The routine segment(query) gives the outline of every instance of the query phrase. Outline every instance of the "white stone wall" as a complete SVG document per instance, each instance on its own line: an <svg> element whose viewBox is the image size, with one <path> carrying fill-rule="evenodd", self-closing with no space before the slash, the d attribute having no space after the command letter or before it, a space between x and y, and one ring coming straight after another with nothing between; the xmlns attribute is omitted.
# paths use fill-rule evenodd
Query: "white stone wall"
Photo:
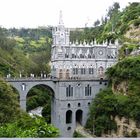
<svg viewBox="0 0 140 140"><path fill-rule="evenodd" d="M107 42L106 42L102 44L97 44L96 41L89 44L85 44L87 43L85 42L82 44L78 44L78 42L74 43L76 44L71 44L69 41L69 34L70 36L69 30L65 28L63 24L59 24L58 27L54 28L53 33L53 42L51 56L52 54L52 64L51 69L52 73L51 74L55 77L59 78L59 79L78 78L85 78L89 79L94 78L104 78L104 74L107 68L112 66L117 61L118 51L118 43L116 43L116 45L111 44L107 45ZM73 68L78 68L78 74L73 74ZM89 74L89 68L94 68L94 72L93 74ZM81 68L85 68L86 70L85 74L81 74Z"/></svg>

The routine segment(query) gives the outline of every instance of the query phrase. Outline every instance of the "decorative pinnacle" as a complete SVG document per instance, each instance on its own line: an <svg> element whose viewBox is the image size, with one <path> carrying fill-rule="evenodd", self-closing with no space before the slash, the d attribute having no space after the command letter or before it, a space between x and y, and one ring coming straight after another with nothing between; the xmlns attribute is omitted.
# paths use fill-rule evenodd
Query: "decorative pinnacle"
<svg viewBox="0 0 140 140"><path fill-rule="evenodd" d="M59 20L59 24L61 25L65 24L63 22L62 15L62 11L60 10Z"/></svg>

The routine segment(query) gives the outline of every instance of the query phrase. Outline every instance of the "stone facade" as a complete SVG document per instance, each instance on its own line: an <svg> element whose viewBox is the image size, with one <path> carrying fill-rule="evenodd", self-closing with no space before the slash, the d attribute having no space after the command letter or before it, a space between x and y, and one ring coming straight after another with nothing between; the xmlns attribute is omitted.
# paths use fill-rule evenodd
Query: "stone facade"
<svg viewBox="0 0 140 140"><path fill-rule="evenodd" d="M60 131L60 136L63 137L72 137L73 133L76 128L77 124L80 124L84 126L88 117L88 110L92 100L95 96L101 89L105 88L107 84L107 80L98 80L100 79L94 80L82 80L78 79L78 80L73 79L67 80L52 79L46 78L36 78L28 79L30 78L25 79L19 78L21 79L7 79L8 82L15 88L16 88L19 93L20 97L20 105L21 109L26 110L26 103L27 95L30 90L37 85L43 85L50 89L52 91L52 95L51 112L51 123L58 127Z"/></svg>
<svg viewBox="0 0 140 140"><path fill-rule="evenodd" d="M60 13L60 18L59 25L53 29L53 41L51 59L52 65L51 69L52 71L52 75L60 79L91 79L104 78L104 73L107 68L112 66L117 60L118 52L118 45L117 41L113 44L105 42L102 44L97 44L96 41L88 43L84 42L79 44L78 42L71 44L69 40L70 33L69 29L65 28L64 25L62 18L62 16Z"/></svg>

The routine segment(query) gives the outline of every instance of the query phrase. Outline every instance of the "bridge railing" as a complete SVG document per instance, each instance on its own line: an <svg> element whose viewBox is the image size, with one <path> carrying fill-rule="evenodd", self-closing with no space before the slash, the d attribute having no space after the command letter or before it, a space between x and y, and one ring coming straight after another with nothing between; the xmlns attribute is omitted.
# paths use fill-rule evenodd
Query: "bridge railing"
<svg viewBox="0 0 140 140"><path fill-rule="evenodd" d="M55 81L53 82L58 81L80 81L84 80L82 81L89 80L98 80L102 82L103 81L108 79L104 78L98 78L100 77L96 78L98 77L90 78L80 78L74 77L76 78L63 79L65 78L61 79L54 77L45 77L47 78L39 77L32 77L34 78L30 77L23 77L21 78L11 77L9 78L4 78L6 82L7 81Z"/></svg>
<svg viewBox="0 0 140 140"><path fill-rule="evenodd" d="M27 77L15 77L9 76L2 78L5 79L6 81L17 80L21 81L24 80L55 80L53 79L58 80L58 78L50 75L48 76L44 76L46 77L41 76L40 78L39 76L33 77L35 76Z"/></svg>

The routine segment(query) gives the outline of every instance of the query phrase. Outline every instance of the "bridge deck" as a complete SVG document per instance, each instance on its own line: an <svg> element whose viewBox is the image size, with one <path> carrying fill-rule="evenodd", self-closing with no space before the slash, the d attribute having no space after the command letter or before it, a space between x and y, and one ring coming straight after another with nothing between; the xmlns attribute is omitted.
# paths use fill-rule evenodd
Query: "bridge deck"
<svg viewBox="0 0 140 140"><path fill-rule="evenodd" d="M74 79L65 79L51 78L5 78L4 77L5 81L12 82L21 82L19 81L26 82L31 82L44 81L48 81L59 82L57 81L65 82L66 80L66 82L70 81L68 82L72 81L70 82L79 81L109 81L107 79L99 78L88 78Z"/></svg>

